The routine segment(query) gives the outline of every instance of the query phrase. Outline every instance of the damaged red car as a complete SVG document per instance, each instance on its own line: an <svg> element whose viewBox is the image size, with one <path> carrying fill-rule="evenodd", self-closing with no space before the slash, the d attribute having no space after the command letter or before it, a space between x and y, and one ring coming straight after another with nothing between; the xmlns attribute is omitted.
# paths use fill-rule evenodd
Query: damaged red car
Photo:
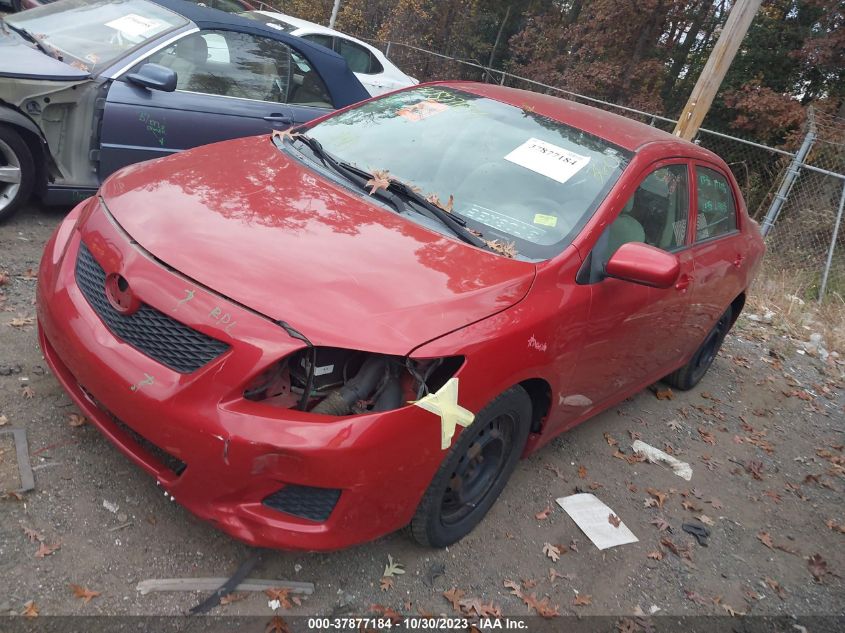
<svg viewBox="0 0 845 633"><path fill-rule="evenodd" d="M494 503L518 461L568 429L660 379L679 389L691 389L704 376L741 309L764 249L757 225L749 218L735 180L725 162L709 151L638 122L558 98L485 84L453 82L417 86L347 108L288 133L223 142L121 169L67 216L47 245L38 279L38 321L42 350L55 375L83 412L126 456L152 475L169 497L239 540L262 547L325 551L361 543L406 526L423 545L446 546L472 531Z"/></svg>

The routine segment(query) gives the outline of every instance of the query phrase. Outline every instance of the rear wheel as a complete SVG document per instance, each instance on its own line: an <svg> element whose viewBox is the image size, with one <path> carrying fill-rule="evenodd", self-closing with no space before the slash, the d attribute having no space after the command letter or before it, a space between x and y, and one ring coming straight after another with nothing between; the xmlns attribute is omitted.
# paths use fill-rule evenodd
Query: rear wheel
<svg viewBox="0 0 845 633"><path fill-rule="evenodd" d="M444 547L452 544L464 537L480 522L500 494L516 465L527 441L531 417L531 401L525 390L518 386L505 391L479 412L470 426L463 430L445 458L425 494L410 525L412 536L422 545L433 547Z"/></svg>
<svg viewBox="0 0 845 633"><path fill-rule="evenodd" d="M732 324L732 307L728 308L708 334L704 341L696 351L691 360L683 367L664 378L664 382L680 390L688 390L693 388L703 377L713 362Z"/></svg>
<svg viewBox="0 0 845 633"><path fill-rule="evenodd" d="M32 154L28 146L21 136L13 129L0 125L0 222L12 216L29 197L35 181L35 170Z"/></svg>

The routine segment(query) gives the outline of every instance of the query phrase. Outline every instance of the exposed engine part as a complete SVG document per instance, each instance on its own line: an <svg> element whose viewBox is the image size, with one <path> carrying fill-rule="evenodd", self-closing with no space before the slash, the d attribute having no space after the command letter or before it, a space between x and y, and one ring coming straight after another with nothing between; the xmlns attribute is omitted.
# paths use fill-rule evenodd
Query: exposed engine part
<svg viewBox="0 0 845 633"><path fill-rule="evenodd" d="M249 400L263 402L270 405L297 409L323 415L342 416L398 409L409 400L418 399L441 388L463 363L464 357L421 359L373 354L357 350L314 346L291 327L288 334L305 342L309 346L284 359L253 379L244 391L244 397Z"/></svg>
<svg viewBox="0 0 845 633"><path fill-rule="evenodd" d="M363 364L357 374L340 388L330 392L326 397L311 410L315 413L341 416L350 414L357 403L371 399L379 386L388 382L392 379L398 384L398 377L392 376L388 364L397 362L383 356L370 356ZM387 402L383 402L381 406L386 406ZM387 391L382 389L382 395ZM398 394L401 398L401 389Z"/></svg>

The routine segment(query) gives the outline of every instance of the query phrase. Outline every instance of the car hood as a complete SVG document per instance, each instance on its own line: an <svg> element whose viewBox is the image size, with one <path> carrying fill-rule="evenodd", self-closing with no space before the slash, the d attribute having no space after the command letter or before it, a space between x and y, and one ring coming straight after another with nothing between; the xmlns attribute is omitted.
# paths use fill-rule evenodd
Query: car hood
<svg viewBox="0 0 845 633"><path fill-rule="evenodd" d="M536 274L534 264L501 257L425 228L319 175L276 148L268 135L213 144L154 161L128 166L108 179L100 190L106 205L118 223L148 252L192 279L272 319L286 321L317 344L404 355L418 345L510 307L526 295Z"/></svg>
<svg viewBox="0 0 845 633"><path fill-rule="evenodd" d="M88 72L73 67L45 54L25 41L22 37L10 29L4 30L0 27L0 77L4 77L61 81L76 81L85 79L90 76Z"/></svg>

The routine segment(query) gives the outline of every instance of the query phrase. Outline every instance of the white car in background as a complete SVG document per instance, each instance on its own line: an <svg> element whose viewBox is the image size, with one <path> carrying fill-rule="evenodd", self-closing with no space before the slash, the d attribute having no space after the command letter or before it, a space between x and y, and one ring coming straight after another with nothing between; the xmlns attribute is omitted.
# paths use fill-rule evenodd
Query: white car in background
<svg viewBox="0 0 845 633"><path fill-rule="evenodd" d="M242 13L242 16L258 20L270 27L275 28L333 50L345 58L350 68L371 95L376 96L403 87L418 84L418 80L405 74L397 67L378 49L368 44L337 31L314 23L272 11L259 10Z"/></svg>

